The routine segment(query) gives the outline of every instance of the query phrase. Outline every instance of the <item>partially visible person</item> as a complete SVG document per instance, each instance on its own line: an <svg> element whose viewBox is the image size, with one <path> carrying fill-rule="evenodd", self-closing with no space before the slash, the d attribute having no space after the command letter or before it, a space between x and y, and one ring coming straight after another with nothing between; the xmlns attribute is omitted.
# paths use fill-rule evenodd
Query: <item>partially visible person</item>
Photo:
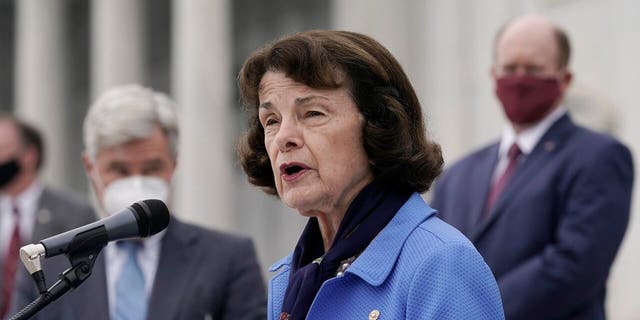
<svg viewBox="0 0 640 320"><path fill-rule="evenodd" d="M240 92L250 112L248 133L239 141L239 157L250 182L279 197L283 203L309 219L293 253L274 265L270 271L279 271L270 282L268 319L294 320L313 319L504 319L498 288L491 272L471 243L455 229L440 220L420 196L440 172L443 161L439 146L426 137L421 107L411 84L399 64L386 48L368 36L352 32L316 30L291 35L257 51L245 62L239 76Z"/></svg>
<svg viewBox="0 0 640 320"><path fill-rule="evenodd" d="M142 241L137 240L112 242L105 247L95 263L92 276L79 287L40 312L35 319L104 320L235 319L256 320L265 318L266 306L266 291L252 241L247 238L211 230L185 223L173 216L166 230ZM159 199L168 203L171 193L171 183L178 159L178 122L174 103L164 94L136 85L127 85L113 88L104 93L92 104L84 121L84 166L96 199L96 209L102 217L117 213L136 201L147 199ZM21 283L19 310L35 297L34 286L26 281ZM65 266L45 265L43 269L61 271Z"/></svg>
<svg viewBox="0 0 640 320"><path fill-rule="evenodd" d="M35 127L12 115L0 115L0 281L0 320L8 315L11 303L14 298L14 288L17 277L24 269L19 259L19 249L24 245L90 222L96 218L89 204L81 201L79 197L58 191L46 186L39 178L39 172L45 160L45 146L42 136Z"/></svg>
<svg viewBox="0 0 640 320"><path fill-rule="evenodd" d="M605 319L605 295L607 278L628 223L634 171L631 154L625 146L611 136L594 132L574 124L562 102L573 77L569 69L570 46L566 33L543 16L527 15L507 23L496 36L494 61L491 70L496 94L502 105L508 124L499 140L466 157L448 169L436 185L432 203L443 219L459 229L472 240L495 274L501 291L507 319Z"/></svg>

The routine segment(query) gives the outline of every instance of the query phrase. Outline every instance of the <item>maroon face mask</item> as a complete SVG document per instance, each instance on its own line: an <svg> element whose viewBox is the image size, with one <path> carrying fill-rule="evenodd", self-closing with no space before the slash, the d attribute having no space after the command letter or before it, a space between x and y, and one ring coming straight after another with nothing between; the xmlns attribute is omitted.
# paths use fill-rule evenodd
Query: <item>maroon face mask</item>
<svg viewBox="0 0 640 320"><path fill-rule="evenodd" d="M534 123L542 119L557 102L561 94L557 78L542 78L524 75L526 76L507 76L497 79L496 84L496 94L502 104L505 113L508 119L513 123L521 125Z"/></svg>

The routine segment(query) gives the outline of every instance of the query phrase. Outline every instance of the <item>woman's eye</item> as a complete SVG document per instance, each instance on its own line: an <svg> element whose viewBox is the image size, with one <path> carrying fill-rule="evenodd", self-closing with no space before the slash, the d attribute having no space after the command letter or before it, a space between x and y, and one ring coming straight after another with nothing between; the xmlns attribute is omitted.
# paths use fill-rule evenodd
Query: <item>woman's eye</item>
<svg viewBox="0 0 640 320"><path fill-rule="evenodd" d="M279 122L275 119L273 118L269 118L264 121L264 125L265 127L268 126L273 125L278 123Z"/></svg>
<svg viewBox="0 0 640 320"><path fill-rule="evenodd" d="M325 115L321 112L317 111L309 111L306 113L307 117L313 117Z"/></svg>

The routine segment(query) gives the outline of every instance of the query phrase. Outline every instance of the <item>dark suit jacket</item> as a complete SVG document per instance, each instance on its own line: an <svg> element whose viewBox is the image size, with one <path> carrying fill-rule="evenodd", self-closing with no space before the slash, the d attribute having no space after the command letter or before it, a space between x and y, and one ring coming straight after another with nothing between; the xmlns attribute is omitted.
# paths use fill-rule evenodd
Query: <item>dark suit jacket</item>
<svg viewBox="0 0 640 320"><path fill-rule="evenodd" d="M460 230L471 239L494 273L500 288L507 319L604 319L605 287L608 273L628 224L633 178L633 164L629 150L613 138L576 126L566 114L555 122L528 156L520 163L510 181L496 201L487 219L478 222L487 196L498 153L498 142L469 155L451 167L436 184L432 206L439 211L442 218Z"/></svg>
<svg viewBox="0 0 640 320"><path fill-rule="evenodd" d="M35 219L32 237L30 239L26 239L24 244L37 242L48 237L82 225L84 225L96 220L93 210L89 204L82 202L79 198L72 195L55 191L45 187L39 199ZM0 281L0 304L3 300L1 296L3 283ZM0 266L2 266L4 257L0 257ZM17 270L25 269L20 265Z"/></svg>
<svg viewBox="0 0 640 320"><path fill-rule="evenodd" d="M252 241L248 239L183 223L173 217L163 238L158 267L149 304L147 319L154 320L185 319L241 319L254 320L266 318L266 291ZM79 320L109 320L109 312L105 267L102 252L95 263L92 275L80 286L42 310L34 319ZM47 281L50 286L57 278L56 274L69 267L68 261L62 256L46 260L43 268L46 272ZM27 277L22 277L19 281L21 300L13 311L17 311L36 298L34 283Z"/></svg>

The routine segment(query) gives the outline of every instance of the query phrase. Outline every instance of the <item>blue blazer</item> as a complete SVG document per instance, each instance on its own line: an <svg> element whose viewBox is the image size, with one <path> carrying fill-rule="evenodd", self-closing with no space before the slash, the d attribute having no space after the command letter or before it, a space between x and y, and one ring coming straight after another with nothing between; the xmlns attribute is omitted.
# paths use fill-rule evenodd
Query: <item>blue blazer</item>
<svg viewBox="0 0 640 320"><path fill-rule="evenodd" d="M380 313L378 319L457 319L504 319L498 288L491 272L481 257L469 241L455 229L435 217L435 211L427 206L418 193L414 193L389 223L351 265L342 276L329 279L323 283L309 311L307 319L377 319L368 315L376 310ZM271 279L269 288L268 319L278 320L290 273L291 255L271 267L270 271L281 271Z"/></svg>
<svg viewBox="0 0 640 320"><path fill-rule="evenodd" d="M501 291L507 319L604 319L605 287L608 273L626 229L629 216L633 177L632 156L627 148L611 137L576 126L566 114L554 123L527 157L519 164L510 181L496 201L488 219L479 221L490 184L498 153L498 142L470 155L451 167L436 184L432 205L440 212L441 217L471 239L494 273Z"/></svg>

